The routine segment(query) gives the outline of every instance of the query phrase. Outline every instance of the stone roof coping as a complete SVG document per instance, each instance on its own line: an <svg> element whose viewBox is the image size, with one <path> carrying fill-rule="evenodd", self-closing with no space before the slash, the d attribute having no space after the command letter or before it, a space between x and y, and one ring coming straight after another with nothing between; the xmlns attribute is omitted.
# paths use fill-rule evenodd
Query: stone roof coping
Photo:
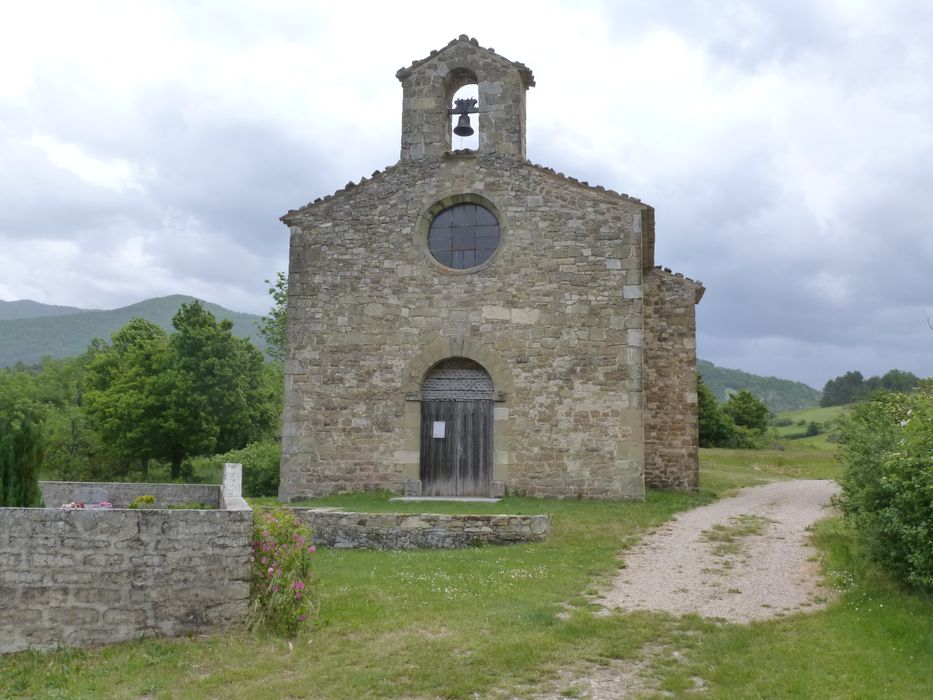
<svg viewBox="0 0 933 700"><path fill-rule="evenodd" d="M665 274L676 279L682 280L695 286L696 290L696 296L695 303L699 303L705 293L706 289L701 281L687 277L682 273L676 273L671 270L671 268L659 266L655 266L654 270Z"/></svg>
<svg viewBox="0 0 933 700"><path fill-rule="evenodd" d="M335 191L334 193L317 198L297 210L290 210L279 219L285 223L292 219L293 215L298 214L317 204L325 202L382 177L398 167L401 162L395 164L373 172L370 177L362 177L358 183L350 181L342 188ZM592 191L599 192L637 204L649 206L636 197L597 185L591 185L586 181L582 181L548 167L538 164L526 159L522 163L536 170L558 178L562 180L588 189ZM470 149L455 149L444 153L442 158L464 158L478 156L478 151Z"/></svg>
<svg viewBox="0 0 933 700"><path fill-rule="evenodd" d="M638 198L625 193L621 193L614 190L606 188L600 185L591 185L586 181L582 181L546 166L534 163L526 159L525 164L529 165L537 170L557 177L563 180L589 189L594 191L601 192L635 203L650 206L646 204Z"/></svg>
<svg viewBox="0 0 933 700"><path fill-rule="evenodd" d="M461 34L460 36L450 41L443 49L437 50L431 50L430 54L425 58L413 61L410 66L401 68L397 71L396 76L400 81L405 79L411 75L414 69L428 61L433 59L451 47L460 43L464 43L476 48L487 51L488 53L495 54L516 68L522 76L523 83L526 88L535 86L535 82L532 70L522 63L515 61L511 61L503 56L497 54L493 48L485 48L480 46L476 38L472 38L465 34Z"/></svg>

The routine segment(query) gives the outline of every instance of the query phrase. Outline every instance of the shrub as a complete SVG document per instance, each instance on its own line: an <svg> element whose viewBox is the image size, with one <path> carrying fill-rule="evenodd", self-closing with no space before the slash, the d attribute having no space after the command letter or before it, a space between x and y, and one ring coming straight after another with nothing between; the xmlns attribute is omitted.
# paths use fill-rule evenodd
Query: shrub
<svg viewBox="0 0 933 700"><path fill-rule="evenodd" d="M254 512L250 598L250 628L262 629L281 636L295 637L311 624L316 608L312 567L314 549L311 530L301 522L291 510L279 508L272 510Z"/></svg>
<svg viewBox="0 0 933 700"><path fill-rule="evenodd" d="M805 436L810 437L814 436L819 435L822 431L820 424L814 421L810 421L807 426Z"/></svg>
<svg viewBox="0 0 933 700"><path fill-rule="evenodd" d="M933 590L933 439L933 382L928 380L913 394L880 394L854 408L849 419L843 422L841 432L843 443L841 454L844 470L841 480L842 494L838 501L846 517L852 522L872 557L881 563L899 579L914 587Z"/></svg>
<svg viewBox="0 0 933 700"><path fill-rule="evenodd" d="M140 495L133 500L128 506L129 509L136 509L155 508L156 498L152 495Z"/></svg>
<svg viewBox="0 0 933 700"><path fill-rule="evenodd" d="M732 435L729 442L722 446L740 449L763 449L769 441L765 432L740 425L734 425Z"/></svg>
<svg viewBox="0 0 933 700"><path fill-rule="evenodd" d="M222 472L224 463L239 463L243 465L243 496L274 496L278 494L279 481L280 443L276 442L254 442L246 447L210 457L195 458L191 460L193 470L202 478L217 480Z"/></svg>

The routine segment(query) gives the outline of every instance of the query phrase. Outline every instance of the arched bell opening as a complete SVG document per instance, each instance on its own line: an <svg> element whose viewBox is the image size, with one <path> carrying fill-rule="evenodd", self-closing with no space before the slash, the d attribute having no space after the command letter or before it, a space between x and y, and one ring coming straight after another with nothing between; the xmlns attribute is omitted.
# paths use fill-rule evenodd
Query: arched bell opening
<svg viewBox="0 0 933 700"><path fill-rule="evenodd" d="M491 376L480 364L465 357L447 358L435 365L427 373L421 386L421 414L420 477L422 484L422 494L426 496L488 496L493 475L494 445L494 416L493 401L495 392Z"/></svg>
<svg viewBox="0 0 933 700"><path fill-rule="evenodd" d="M478 79L474 72L465 68L457 68L449 73L447 79L447 93L448 111L450 118L450 129L448 133L452 150L466 149L478 150L479 141L478 98Z"/></svg>

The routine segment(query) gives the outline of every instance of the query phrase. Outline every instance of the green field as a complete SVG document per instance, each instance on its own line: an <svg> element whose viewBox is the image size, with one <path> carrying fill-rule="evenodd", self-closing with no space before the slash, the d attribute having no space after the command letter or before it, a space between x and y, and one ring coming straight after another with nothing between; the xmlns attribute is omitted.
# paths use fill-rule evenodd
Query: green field
<svg viewBox="0 0 933 700"><path fill-rule="evenodd" d="M580 697L580 689L564 671L586 673L616 664L640 664L641 697L693 697L698 686L711 698L925 698L933 695L933 599L900 590L863 560L839 520L828 520L815 529L814 539L822 554L824 572L840 596L826 611L742 626L649 613L598 615L590 597L621 565L616 553L680 510L696 507L735 488L776 479L834 477L833 445L820 438L787 442L784 450L748 451L702 450L702 491L695 495L651 491L643 504L509 498L495 506L467 506L470 511L550 512L553 533L546 543L460 550L387 552L320 550L317 555L321 616L310 636L288 643L234 629L216 636L171 640L143 640L99 649L17 654L0 658L0 697L61 698L175 698L453 698L524 697L541 686L568 697ZM365 494L315 501L360 510L408 510L413 505L389 503L385 494ZM432 504L432 510L464 510L464 505Z"/></svg>
<svg viewBox="0 0 933 700"><path fill-rule="evenodd" d="M809 423L813 422L819 425L823 432L829 431L838 424L838 420L846 415L851 408L851 404L842 406L808 408L782 412L775 416L776 420L784 419L792 421L791 425L778 426L774 428L781 438L798 437L804 434Z"/></svg>
<svg viewBox="0 0 933 700"><path fill-rule="evenodd" d="M718 494L736 487L752 486L777 480L806 478L833 479L839 475L840 467L836 459L836 445L828 442L826 434L795 440L781 440L778 444L780 449L746 450L718 448L701 449L700 489Z"/></svg>

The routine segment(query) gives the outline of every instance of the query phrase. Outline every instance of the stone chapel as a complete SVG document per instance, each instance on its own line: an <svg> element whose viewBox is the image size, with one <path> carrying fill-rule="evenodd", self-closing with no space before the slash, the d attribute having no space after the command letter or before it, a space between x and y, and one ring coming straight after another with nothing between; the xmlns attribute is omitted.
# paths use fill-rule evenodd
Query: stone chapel
<svg viewBox="0 0 933 700"><path fill-rule="evenodd" d="M647 486L688 490L698 487L695 307L705 291L702 284L654 264L654 209L639 199L568 177L526 159L526 91L536 84L531 70L463 36L396 73L403 90L400 159L395 165L281 217L291 231L280 501L356 490L383 489L425 496L493 496L505 493L550 497L641 499ZM452 126L470 131L470 115L478 121L478 148L452 150ZM476 85L477 100L452 100L465 85Z"/></svg>

